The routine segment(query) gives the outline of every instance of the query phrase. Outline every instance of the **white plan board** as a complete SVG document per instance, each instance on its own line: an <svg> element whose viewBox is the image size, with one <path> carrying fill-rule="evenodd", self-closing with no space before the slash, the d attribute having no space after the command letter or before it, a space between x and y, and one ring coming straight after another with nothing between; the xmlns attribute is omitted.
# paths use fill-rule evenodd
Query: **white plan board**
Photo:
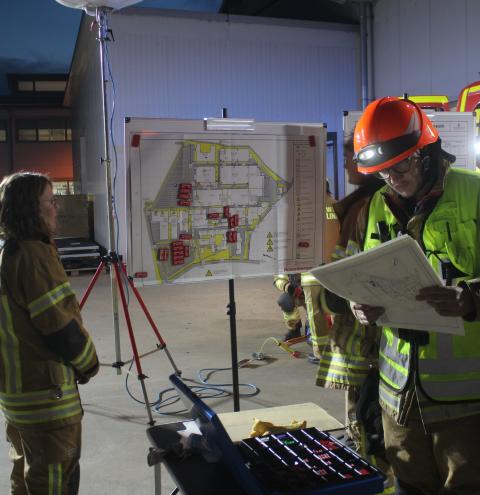
<svg viewBox="0 0 480 495"><path fill-rule="evenodd" d="M255 123L254 130L206 130L204 120L154 119L128 118L125 124L127 211L127 259L128 271L138 285L187 282L269 275L280 273L305 271L322 263L324 220L326 140L326 127L322 124Z"/></svg>
<svg viewBox="0 0 480 495"><path fill-rule="evenodd" d="M468 112L437 112L429 109L425 112L436 128L442 141L442 148L457 157L453 166L472 170L476 170L476 164L475 141L476 137L475 118L475 114ZM344 111L343 127L344 135L353 131L362 113L361 111ZM354 186L350 185L345 173L345 196L354 190Z"/></svg>

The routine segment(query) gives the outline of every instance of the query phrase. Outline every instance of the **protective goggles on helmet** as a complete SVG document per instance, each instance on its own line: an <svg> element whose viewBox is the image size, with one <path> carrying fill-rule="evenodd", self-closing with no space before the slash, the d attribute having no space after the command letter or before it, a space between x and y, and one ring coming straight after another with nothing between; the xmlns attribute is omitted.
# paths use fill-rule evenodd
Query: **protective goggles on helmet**
<svg viewBox="0 0 480 495"><path fill-rule="evenodd" d="M409 149L415 147L419 140L421 135L420 129L412 132L381 143L374 143L363 148L357 153L355 157L358 163L363 169L367 169L370 167L375 167L392 159Z"/></svg>

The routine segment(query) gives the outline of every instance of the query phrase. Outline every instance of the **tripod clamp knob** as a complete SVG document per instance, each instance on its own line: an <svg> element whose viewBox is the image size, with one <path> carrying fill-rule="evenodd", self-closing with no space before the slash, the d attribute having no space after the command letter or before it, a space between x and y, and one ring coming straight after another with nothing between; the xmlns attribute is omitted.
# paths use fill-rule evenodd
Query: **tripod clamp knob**
<svg viewBox="0 0 480 495"><path fill-rule="evenodd" d="M118 264L122 261L122 257L120 254L120 256L114 251L109 251L108 254L102 255L101 260L107 264L110 263Z"/></svg>

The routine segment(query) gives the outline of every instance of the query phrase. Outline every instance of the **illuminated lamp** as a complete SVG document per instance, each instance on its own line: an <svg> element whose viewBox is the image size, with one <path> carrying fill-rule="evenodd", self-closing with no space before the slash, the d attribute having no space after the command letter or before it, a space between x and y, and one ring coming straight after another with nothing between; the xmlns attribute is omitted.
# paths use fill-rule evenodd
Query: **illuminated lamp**
<svg viewBox="0 0 480 495"><path fill-rule="evenodd" d="M114 10L118 10L134 4L138 3L143 0L54 0L58 3L62 5L67 7L79 9L83 9L87 14L91 15L95 15L95 10L98 8L106 8Z"/></svg>

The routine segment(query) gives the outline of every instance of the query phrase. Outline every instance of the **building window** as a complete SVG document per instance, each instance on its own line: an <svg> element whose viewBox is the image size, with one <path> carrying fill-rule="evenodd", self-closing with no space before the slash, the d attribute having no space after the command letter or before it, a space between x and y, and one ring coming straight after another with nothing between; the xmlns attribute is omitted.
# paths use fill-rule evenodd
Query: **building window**
<svg viewBox="0 0 480 495"><path fill-rule="evenodd" d="M66 88L66 81L35 81L35 92L64 92Z"/></svg>
<svg viewBox="0 0 480 495"><path fill-rule="evenodd" d="M37 129L35 121L19 120L17 123L17 137L18 141L27 142L32 142L37 141Z"/></svg>
<svg viewBox="0 0 480 495"><path fill-rule="evenodd" d="M74 188L74 182L72 181L53 181L52 184L53 195L66 195L73 194L75 193Z"/></svg>
<svg viewBox="0 0 480 495"><path fill-rule="evenodd" d="M18 141L27 142L37 141L42 142L60 142L71 141L71 129L68 119L44 119L40 120L21 120L17 121L17 131Z"/></svg>
<svg viewBox="0 0 480 495"><path fill-rule="evenodd" d="M17 90L20 92L64 92L66 88L66 80L19 80L17 83Z"/></svg>
<svg viewBox="0 0 480 495"><path fill-rule="evenodd" d="M18 91L25 92L33 92L34 90L34 82L32 81L18 81L17 85Z"/></svg>
<svg viewBox="0 0 480 495"><path fill-rule="evenodd" d="M38 141L66 141L67 139L66 132L67 128L65 119L61 119L55 120L42 120L38 121Z"/></svg>

